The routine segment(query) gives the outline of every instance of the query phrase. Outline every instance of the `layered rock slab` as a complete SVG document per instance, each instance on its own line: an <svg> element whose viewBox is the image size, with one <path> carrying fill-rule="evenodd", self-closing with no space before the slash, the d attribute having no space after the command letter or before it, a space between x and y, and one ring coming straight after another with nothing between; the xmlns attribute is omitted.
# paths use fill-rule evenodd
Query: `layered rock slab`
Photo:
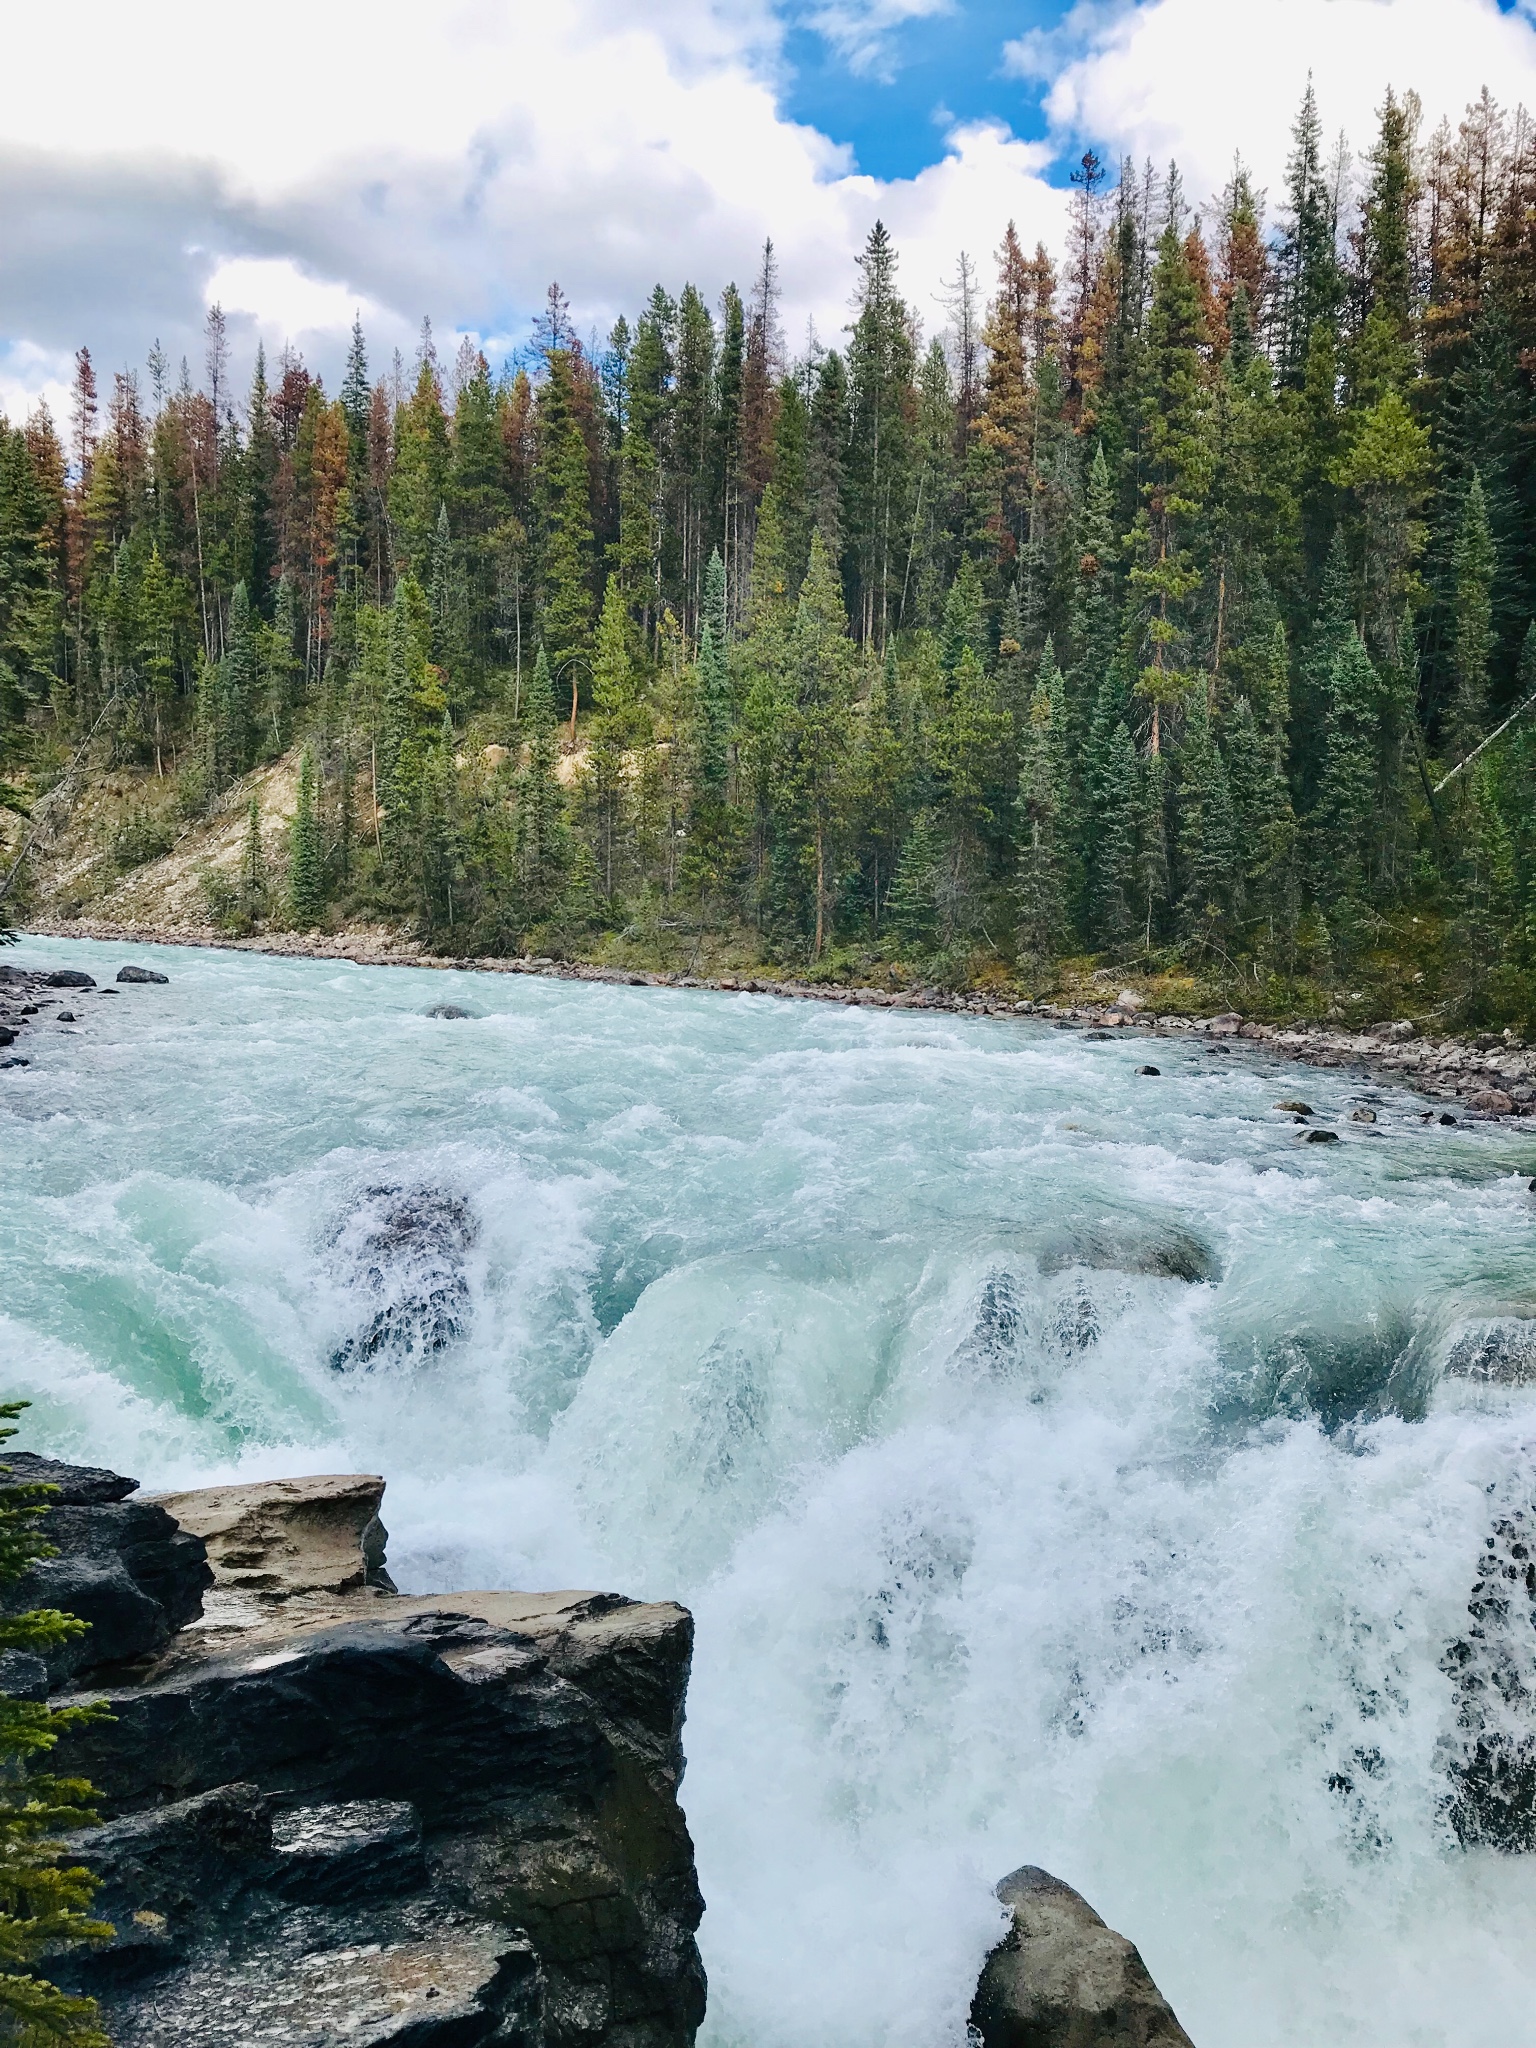
<svg viewBox="0 0 1536 2048"><path fill-rule="evenodd" d="M102 1907L120 1931L106 1952L67 1964L68 1981L102 1999L108 2028L124 2044L281 2042L299 2048L495 2041L564 2048L687 2048L704 2013L704 1978L693 1936L703 1909L677 1793L692 1624L685 1609L594 1593L476 1593L405 1599L365 1582L382 1560L361 1555L382 1483L329 1480L194 1495L176 1505L208 1532L218 1579L203 1618L125 1680L64 1696L101 1699L114 1718L70 1733L59 1766L88 1773L107 1795L115 1818L74 1845L108 1879ZM328 1533L308 1564L294 1535L308 1520ZM249 1557L250 1529L262 1531L262 1556Z"/></svg>

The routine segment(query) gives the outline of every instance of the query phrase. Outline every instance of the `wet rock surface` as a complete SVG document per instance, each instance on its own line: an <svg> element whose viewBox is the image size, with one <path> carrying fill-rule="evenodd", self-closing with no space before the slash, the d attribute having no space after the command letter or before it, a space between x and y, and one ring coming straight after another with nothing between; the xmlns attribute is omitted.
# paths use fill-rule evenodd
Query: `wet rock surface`
<svg viewBox="0 0 1536 2048"><path fill-rule="evenodd" d="M1448 1647L1441 1665L1452 1681L1456 1733L1442 1746L1450 1787L1445 1813L1461 1844L1526 1854L1536 1851L1536 1519L1523 1508L1499 1516L1486 1540L1468 1603L1466 1631Z"/></svg>
<svg viewBox="0 0 1536 2048"><path fill-rule="evenodd" d="M119 1931L104 1951L58 1959L54 1975L101 2000L108 2033L125 2048L280 2042L299 2048L495 2042L546 2048L668 2048L693 2041L706 1991L693 1935L702 1911L687 1828L677 1801L692 1626L686 1610L595 1593L470 1593L406 1599L381 1589L380 1480L345 1476L165 1496L149 1509L172 1528L167 1499L206 1531L217 1577L202 1616L137 1665L54 1695L104 1701L114 1718L71 1731L56 1753L59 1768L89 1774L107 1795L110 1819L71 1844L105 1879L100 1908ZM121 1513L134 1482L82 1470L76 1512Z"/></svg>
<svg viewBox="0 0 1536 2048"><path fill-rule="evenodd" d="M73 1027L88 1020L88 1012L65 1006L69 992L88 1000L120 994L114 986L99 987L92 975L79 969L29 969L9 961L0 963L0 1048L14 1047L22 1036L56 1026ZM127 965L117 973L118 983L165 984L169 977L157 971ZM23 1069L31 1064L27 1057L19 1055L0 1061L0 1069Z"/></svg>
<svg viewBox="0 0 1536 2048"><path fill-rule="evenodd" d="M330 1363L338 1370L365 1368L391 1361L408 1362L441 1353L466 1333L473 1305L465 1263L479 1236L479 1220L467 1198L451 1188L389 1183L366 1187L331 1234L329 1248L333 1270L346 1289L374 1305L367 1321L334 1348Z"/></svg>
<svg viewBox="0 0 1536 2048"><path fill-rule="evenodd" d="M1012 1915L1011 1927L984 1965L969 2019L984 2048L1193 2048L1189 2038L1152 1979L1133 1943L1111 1929L1077 1891L1037 1867L1025 1866L1000 1882L996 1894Z"/></svg>
<svg viewBox="0 0 1536 2048"><path fill-rule="evenodd" d="M1080 1265L1091 1269L1115 1271L1194 1284L1210 1282L1220 1278L1220 1264L1211 1248L1190 1230L1172 1221L1164 1225L1117 1220L1084 1222L1067 1226L1043 1240L1038 1249L1039 1270L1048 1276Z"/></svg>
<svg viewBox="0 0 1536 2048"><path fill-rule="evenodd" d="M40 1523L42 1534L61 1554L37 1563L0 1598L0 1612L17 1613L33 1607L58 1607L90 1623L89 1633L50 1650L43 1661L53 1683L155 1654L166 1646L176 1632L201 1616L203 1593L214 1583L202 1543L153 1502L132 1499L138 1482L103 1470L69 1466L34 1454L8 1453L4 1461L11 1484L53 1484L59 1491Z"/></svg>

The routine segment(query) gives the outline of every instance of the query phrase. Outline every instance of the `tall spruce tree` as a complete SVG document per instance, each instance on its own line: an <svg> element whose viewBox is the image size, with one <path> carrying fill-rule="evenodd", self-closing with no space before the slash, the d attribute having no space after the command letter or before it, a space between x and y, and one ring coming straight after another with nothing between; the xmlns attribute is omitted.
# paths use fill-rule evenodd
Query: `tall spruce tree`
<svg viewBox="0 0 1536 2048"><path fill-rule="evenodd" d="M1020 950L1038 960L1049 960L1071 935L1073 883L1071 853L1073 832L1064 680L1048 646L1031 701L1028 724L1023 738L1016 805L1018 852L1015 886Z"/></svg>
<svg viewBox="0 0 1536 2048"><path fill-rule="evenodd" d="M301 929L313 926L323 913L325 897L324 860L316 793L315 761L312 750L306 746L301 757L294 818L290 833L287 881L288 910L292 923Z"/></svg>
<svg viewBox="0 0 1536 2048"><path fill-rule="evenodd" d="M1454 607L1454 638L1453 667L1455 687L1448 723L1448 740L1457 759L1471 752L1483 735L1486 720L1490 654L1492 646L1492 596L1497 564L1480 476L1474 472L1466 497L1453 555Z"/></svg>
<svg viewBox="0 0 1536 2048"><path fill-rule="evenodd" d="M527 691L526 722L529 736L527 758L519 778L514 855L517 909L524 929L548 919L557 909L570 872L572 854L564 794L557 775L559 755L558 726L549 660L541 643Z"/></svg>
<svg viewBox="0 0 1536 2048"><path fill-rule="evenodd" d="M1226 764L1211 724L1206 691L1197 688L1189 697L1185 726L1178 753L1178 853L1180 880L1179 919L1182 936L1197 947L1224 950L1241 907L1235 819Z"/></svg>
<svg viewBox="0 0 1536 2048"><path fill-rule="evenodd" d="M1317 804L1311 822L1314 883L1320 901L1331 910L1344 903L1363 904L1367 894L1369 850L1376 793L1381 700L1379 678L1358 632L1353 632L1333 664L1324 766Z"/></svg>

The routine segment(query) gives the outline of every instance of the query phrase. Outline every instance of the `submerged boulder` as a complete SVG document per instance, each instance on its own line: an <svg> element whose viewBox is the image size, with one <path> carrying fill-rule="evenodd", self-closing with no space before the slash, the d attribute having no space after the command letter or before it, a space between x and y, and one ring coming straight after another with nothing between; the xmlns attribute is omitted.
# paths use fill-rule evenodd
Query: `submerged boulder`
<svg viewBox="0 0 1536 2048"><path fill-rule="evenodd" d="M1192 2043L1149 1974L1134 1944L1110 1928L1078 1892L1040 1868L1026 1865L998 1885L997 1896L1012 1913L1012 1926L983 1966L969 2021L984 2048L1192 2048Z"/></svg>
<svg viewBox="0 0 1536 2048"><path fill-rule="evenodd" d="M1450 1791L1445 1813L1463 1846L1482 1845L1509 1853L1536 1852L1536 1516L1517 1508L1497 1518L1479 1560L1464 1632L1446 1649L1441 1666L1452 1681L1455 1732L1445 1745Z"/></svg>
<svg viewBox="0 0 1536 2048"><path fill-rule="evenodd" d="M331 1236L332 1269L340 1284L373 1307L365 1322L333 1350L330 1363L337 1369L416 1359L442 1352L467 1332L472 1304L465 1263L479 1236L479 1221L467 1198L449 1188L391 1183L366 1187Z"/></svg>
<svg viewBox="0 0 1536 2048"><path fill-rule="evenodd" d="M1115 1220L1085 1222L1049 1233L1037 1248L1040 1270L1045 1276L1064 1271L1075 1265L1197 1284L1214 1281L1220 1278L1220 1263L1211 1248L1180 1222Z"/></svg>
<svg viewBox="0 0 1536 2048"><path fill-rule="evenodd" d="M117 983L147 985L151 984L164 985L168 983L168 976L160 971L133 964L128 964L119 969L116 977Z"/></svg>
<svg viewBox="0 0 1536 2048"><path fill-rule="evenodd" d="M1449 1377L1497 1385L1528 1385L1536 1383L1536 1318L1513 1316L1489 1320L1462 1330L1454 1339L1446 1356L1445 1373Z"/></svg>

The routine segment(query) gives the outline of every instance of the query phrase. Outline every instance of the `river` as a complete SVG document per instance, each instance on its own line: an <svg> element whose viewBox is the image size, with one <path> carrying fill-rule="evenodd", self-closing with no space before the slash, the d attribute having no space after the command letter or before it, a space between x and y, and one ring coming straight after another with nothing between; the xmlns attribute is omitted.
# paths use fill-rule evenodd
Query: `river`
<svg viewBox="0 0 1536 2048"><path fill-rule="evenodd" d="M1521 1128L1423 1125L1407 1092L1199 1044L708 993L31 939L7 957L110 976L129 957L164 969L170 984L71 1000L81 1024L29 1032L0 1081L0 1349L4 1388L33 1401L24 1443L175 1485L349 1468L386 1474L391 1569L404 1590L589 1586L686 1601L698 1617L683 1793L707 1901L708 2048L958 2048L979 1962L997 1933L992 1882L1024 1861L1047 1865L1133 1938L1200 2048L1513 2048L1536 2039L1536 1858L1458 1842L1449 1806L1468 1746L1452 1659L1488 1536L1536 1506L1536 1321L1536 1153ZM1536 1737L1536 1636L1522 1591L1471 1654L1499 1667L1506 1740ZM1343 1141L1311 1146L1275 1102L1302 1095Z"/></svg>

